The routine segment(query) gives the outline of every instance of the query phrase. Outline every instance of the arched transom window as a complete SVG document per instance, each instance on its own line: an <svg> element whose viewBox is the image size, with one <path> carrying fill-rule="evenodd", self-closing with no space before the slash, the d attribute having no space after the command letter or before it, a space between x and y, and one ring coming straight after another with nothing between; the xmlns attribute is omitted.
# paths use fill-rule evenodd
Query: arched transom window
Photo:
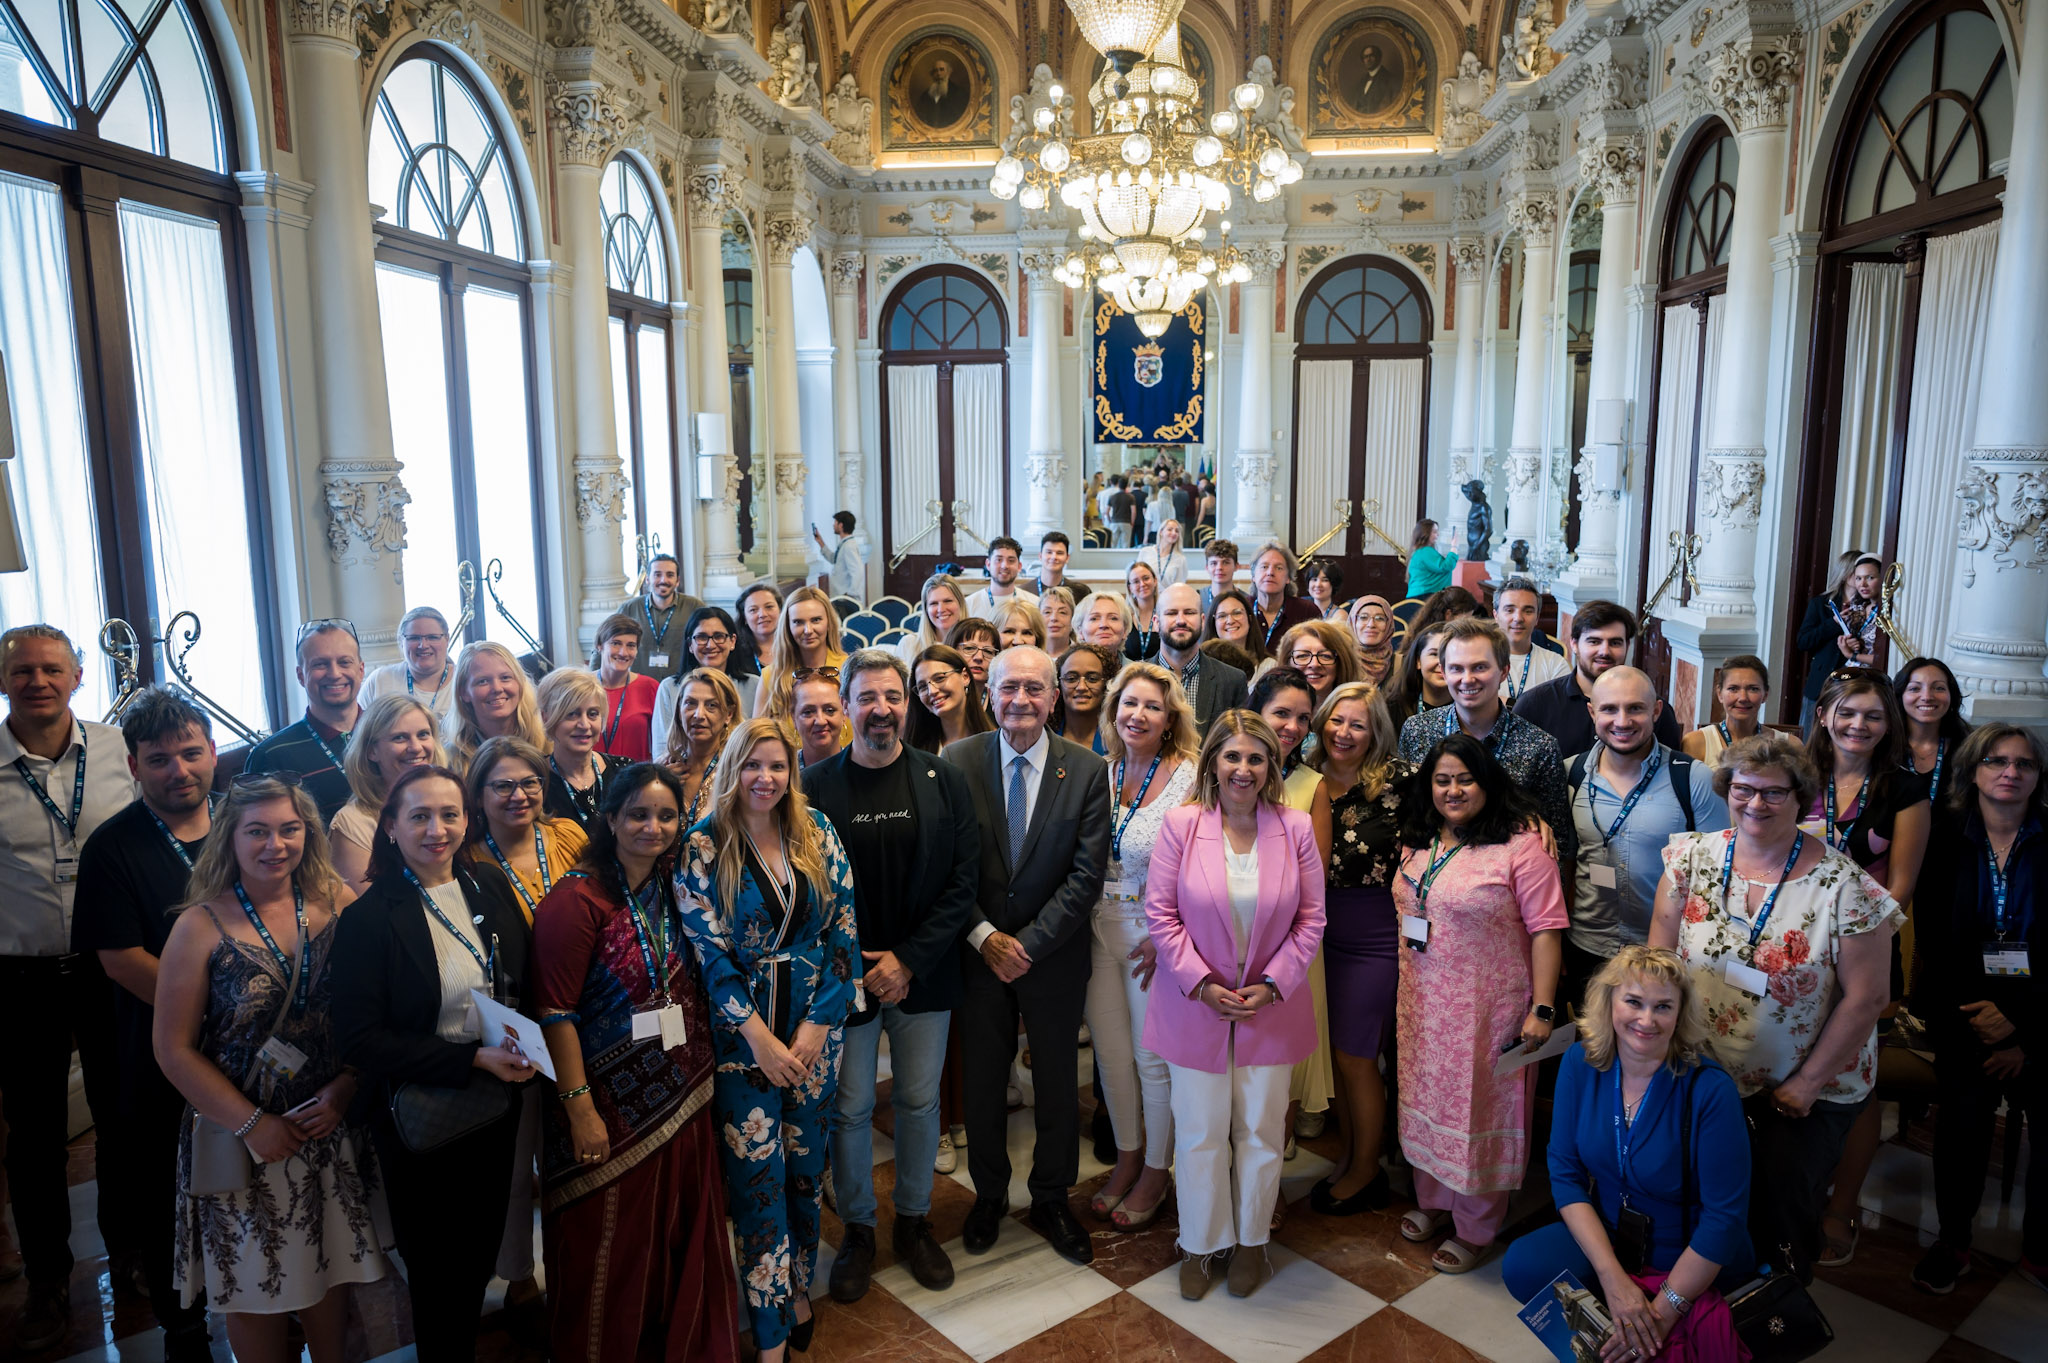
<svg viewBox="0 0 2048 1363"><path fill-rule="evenodd" d="M1381 266L1358 264L1319 280L1303 308L1300 339L1303 344L1342 346L1412 344L1428 339L1421 301L1406 279Z"/></svg>
<svg viewBox="0 0 2048 1363"><path fill-rule="evenodd" d="M392 70L378 96L369 149L369 176L373 196L384 196L394 224L409 231L508 259L523 260L522 232L504 139L468 82L440 60L405 60Z"/></svg>
<svg viewBox="0 0 2048 1363"><path fill-rule="evenodd" d="M192 16L179 0L0 0L0 109L224 174L227 168L220 108L208 60Z"/></svg>
<svg viewBox="0 0 2048 1363"><path fill-rule="evenodd" d="M1726 267L1732 238L1737 160L1737 143L1724 127L1709 135L1707 141L1695 150L1668 236L1665 273L1666 283Z"/></svg>
<svg viewBox="0 0 2048 1363"><path fill-rule="evenodd" d="M602 196L605 231L607 280L609 288L657 303L667 303L669 296L667 254L654 200L644 176L623 157L614 159L605 173Z"/></svg>
<svg viewBox="0 0 2048 1363"><path fill-rule="evenodd" d="M928 276L911 284L899 300L893 300L885 345L890 351L999 350L1003 347L1003 319L988 288L966 275L946 273Z"/></svg>

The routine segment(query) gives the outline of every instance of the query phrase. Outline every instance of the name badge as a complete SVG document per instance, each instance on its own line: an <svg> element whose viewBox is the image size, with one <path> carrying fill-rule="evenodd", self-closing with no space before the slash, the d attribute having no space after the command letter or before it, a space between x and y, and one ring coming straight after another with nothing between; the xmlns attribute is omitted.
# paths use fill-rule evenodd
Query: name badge
<svg viewBox="0 0 2048 1363"><path fill-rule="evenodd" d="M664 1050L685 1044L687 1037L683 1012L679 1005L672 1004L657 1009L636 1013L633 1018L632 1035L634 1041L658 1040Z"/></svg>
<svg viewBox="0 0 2048 1363"><path fill-rule="evenodd" d="M670 655L664 652L651 654L649 658L649 666L656 668L667 668L670 663Z"/></svg>
<svg viewBox="0 0 2048 1363"><path fill-rule="evenodd" d="M1430 934L1430 923L1426 918L1416 915L1402 914L1400 925L1401 936L1412 949L1425 951Z"/></svg>
<svg viewBox="0 0 2048 1363"><path fill-rule="evenodd" d="M295 1077L307 1062L307 1056L302 1050L279 1037L271 1037L260 1050L257 1057L258 1063L281 1080L289 1080Z"/></svg>
<svg viewBox="0 0 2048 1363"><path fill-rule="evenodd" d="M1120 879L1105 880L1103 894L1107 900L1135 903L1142 897L1142 882Z"/></svg>
<svg viewBox="0 0 2048 1363"><path fill-rule="evenodd" d="M1612 890L1618 887L1617 870L1615 866L1597 862L1589 863L1588 870L1591 883L1596 888Z"/></svg>
<svg viewBox="0 0 2048 1363"><path fill-rule="evenodd" d="M75 882L78 876L79 859L75 850L66 851L60 850L55 854L53 866L54 872L54 880L56 884L69 884Z"/></svg>
<svg viewBox="0 0 2048 1363"><path fill-rule="evenodd" d="M1983 945L1983 957L1984 969L1987 975L2010 977L2030 977L2029 948L2025 942L1990 942Z"/></svg>
<svg viewBox="0 0 2048 1363"><path fill-rule="evenodd" d="M1769 977L1766 972L1745 964L1738 959L1731 957L1724 961L1724 978L1732 985L1755 998L1761 999L1767 993Z"/></svg>

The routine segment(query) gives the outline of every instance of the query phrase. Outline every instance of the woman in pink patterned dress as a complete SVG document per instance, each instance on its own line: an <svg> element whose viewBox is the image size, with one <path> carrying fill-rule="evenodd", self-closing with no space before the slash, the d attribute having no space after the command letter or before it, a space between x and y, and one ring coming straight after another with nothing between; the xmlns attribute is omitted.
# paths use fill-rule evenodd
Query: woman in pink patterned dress
<svg viewBox="0 0 2048 1363"><path fill-rule="evenodd" d="M1402 944L1397 1019L1400 1141L1414 1174L1418 1207L1403 1218L1401 1234L1412 1242L1426 1242L1450 1223L1455 1233L1438 1247L1431 1262L1442 1273L1466 1273L1486 1256L1526 1169L1534 1066L1496 1078L1495 1067L1504 1049L1540 1047L1550 1035L1567 913L1555 860L1545 852L1533 807L1480 741L1461 733L1444 738L1424 758L1404 805L1403 858L1395 888Z"/></svg>

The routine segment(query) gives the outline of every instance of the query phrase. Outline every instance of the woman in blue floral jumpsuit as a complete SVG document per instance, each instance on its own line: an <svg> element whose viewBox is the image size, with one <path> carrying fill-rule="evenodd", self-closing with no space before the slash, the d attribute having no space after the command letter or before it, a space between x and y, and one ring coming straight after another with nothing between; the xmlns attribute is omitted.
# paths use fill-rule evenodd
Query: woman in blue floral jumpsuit
<svg viewBox="0 0 2048 1363"><path fill-rule="evenodd" d="M851 866L830 823L804 801L797 783L797 753L773 721L758 718L736 728L720 757L711 814L689 831L677 876L683 919L709 995L717 1062L713 1093L732 1214L740 1240L739 1272L755 1343L765 1363L781 1361L788 1343L807 1348L812 1327L809 1298L819 1238L822 1181L828 1158L844 1022L857 1008L858 951Z"/></svg>

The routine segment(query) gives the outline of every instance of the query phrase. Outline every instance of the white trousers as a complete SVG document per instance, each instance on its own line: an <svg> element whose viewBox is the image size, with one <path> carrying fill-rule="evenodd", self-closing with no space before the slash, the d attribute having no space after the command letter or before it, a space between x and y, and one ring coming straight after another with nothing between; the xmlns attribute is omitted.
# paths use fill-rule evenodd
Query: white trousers
<svg viewBox="0 0 2048 1363"><path fill-rule="evenodd" d="M1238 1245L1262 1245L1269 1240L1273 1212L1279 1196L1292 1065L1240 1067L1233 1064L1228 1073L1216 1074L1170 1064L1171 1099L1175 1128L1176 1193L1180 1220L1179 1247L1188 1254L1209 1254Z"/></svg>
<svg viewBox="0 0 2048 1363"><path fill-rule="evenodd" d="M1166 1168L1173 1149L1173 1112L1167 1063L1141 1045L1148 993L1130 973L1136 964L1127 955L1149 936L1141 903L1131 906L1140 912L1134 917L1106 903L1098 903L1092 915L1092 968L1085 1000L1085 1012L1118 1149L1125 1152L1143 1147L1147 1167ZM1155 975L1153 987L1173 987L1161 976Z"/></svg>

